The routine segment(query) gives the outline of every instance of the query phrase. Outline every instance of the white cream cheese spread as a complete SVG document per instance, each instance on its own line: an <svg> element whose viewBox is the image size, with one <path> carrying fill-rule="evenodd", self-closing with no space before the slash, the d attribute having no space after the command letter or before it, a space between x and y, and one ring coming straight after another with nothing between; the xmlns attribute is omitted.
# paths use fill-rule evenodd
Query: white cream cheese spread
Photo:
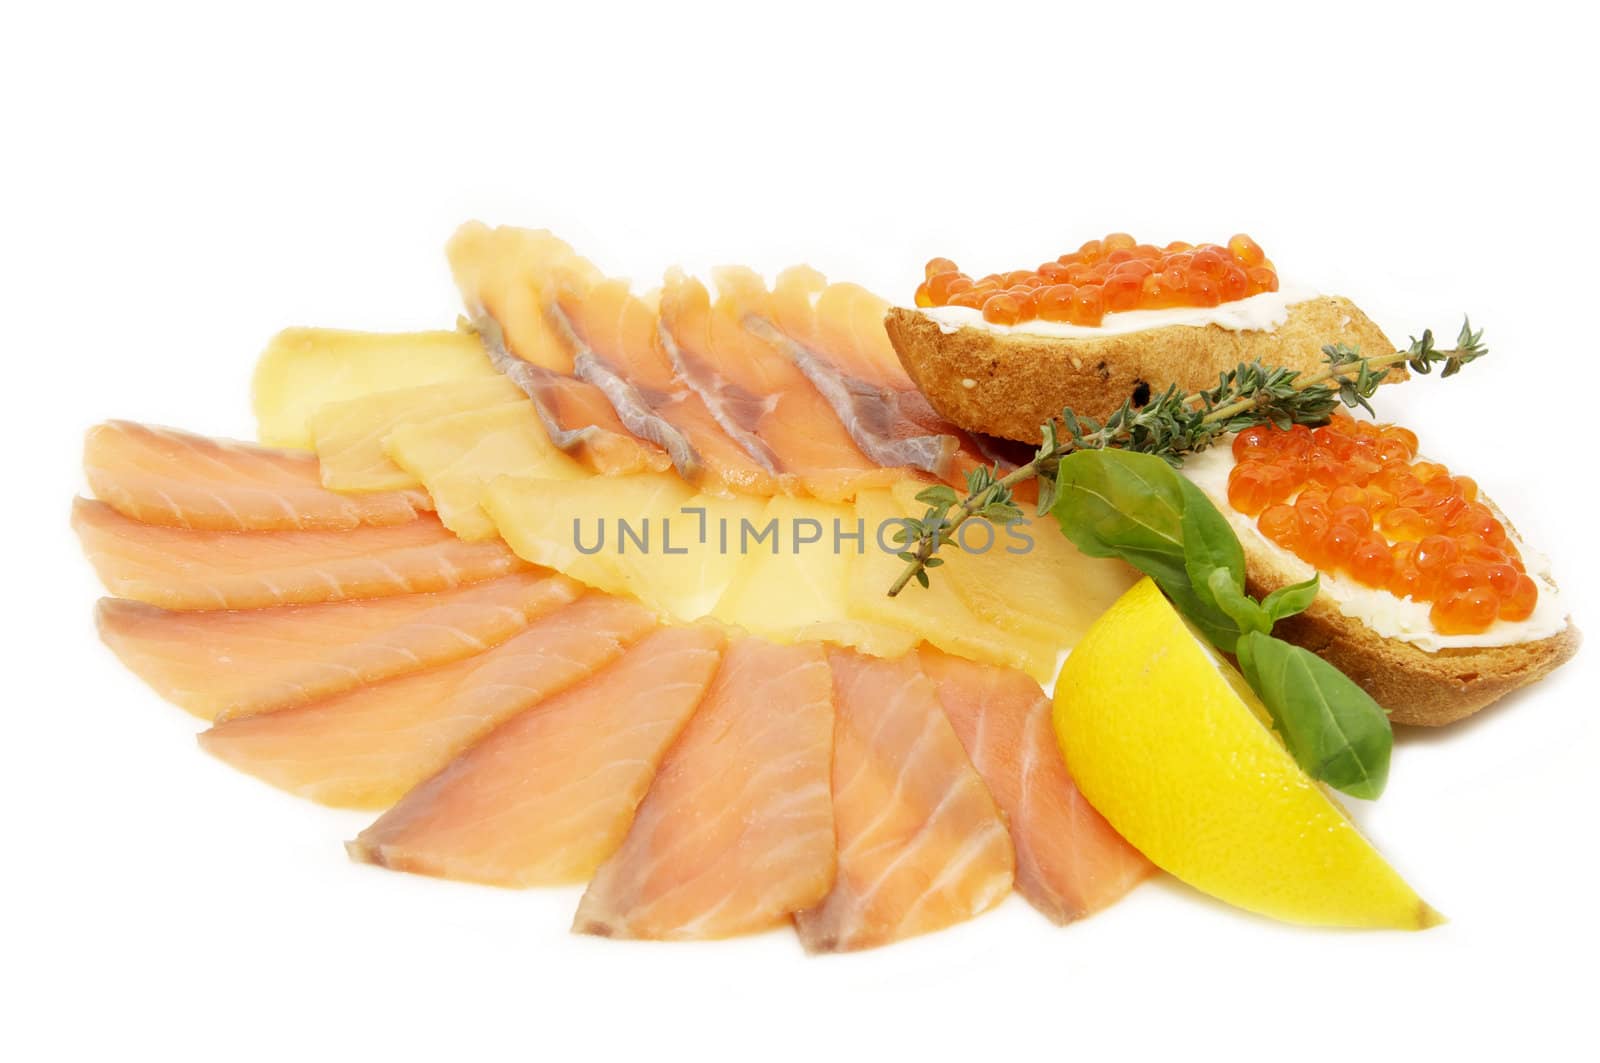
<svg viewBox="0 0 1600 1063"><path fill-rule="evenodd" d="M1210 307L1179 307L1135 310L1105 314L1101 325L1093 327L1034 319L1011 326L990 323L984 319L980 310L957 306L925 307L920 311L938 324L944 333L952 333L963 327L981 328L999 334L1021 334L1057 338L1083 338L1130 333L1169 326L1199 326L1214 325L1233 331L1271 331L1286 322L1291 305L1314 298L1319 294L1314 289L1290 286Z"/></svg>

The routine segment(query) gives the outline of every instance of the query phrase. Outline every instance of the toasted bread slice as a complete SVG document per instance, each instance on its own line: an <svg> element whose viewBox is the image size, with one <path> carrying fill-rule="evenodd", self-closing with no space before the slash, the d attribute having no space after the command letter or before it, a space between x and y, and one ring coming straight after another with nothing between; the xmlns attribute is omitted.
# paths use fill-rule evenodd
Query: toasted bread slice
<svg viewBox="0 0 1600 1063"><path fill-rule="evenodd" d="M1306 611L1275 624L1273 634L1315 652L1363 687L1389 714L1393 723L1422 726L1442 726L1466 717L1519 688L1539 680L1575 655L1582 637L1569 618L1564 629L1543 639L1503 646L1444 649L1431 653L1404 641L1382 636L1358 619L1343 615L1337 603L1324 591ZM1302 577L1284 567L1282 550L1252 537L1240 535L1247 561L1247 589L1259 598Z"/></svg>
<svg viewBox="0 0 1600 1063"><path fill-rule="evenodd" d="M938 413L962 429L1029 443L1040 442L1040 426L1069 406L1076 414L1102 420L1130 397L1138 405L1173 383L1186 392L1215 385L1220 372L1252 360L1311 373L1323 365L1323 346L1342 342L1370 354L1388 353L1394 349L1380 329L1349 300L1335 296L1317 296L1290 306L1287 320L1274 330L1235 331L1215 325L1177 325L1096 337L1059 338L964 327L946 333L936 321L915 309L891 308L884 323L903 366Z"/></svg>

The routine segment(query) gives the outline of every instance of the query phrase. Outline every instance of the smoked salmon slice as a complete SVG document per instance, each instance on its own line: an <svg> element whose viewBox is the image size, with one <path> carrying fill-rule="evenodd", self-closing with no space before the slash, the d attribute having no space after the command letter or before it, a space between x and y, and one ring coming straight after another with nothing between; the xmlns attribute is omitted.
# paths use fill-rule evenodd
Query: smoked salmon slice
<svg viewBox="0 0 1600 1063"><path fill-rule="evenodd" d="M679 476L710 493L771 495L777 492L776 469L764 465L726 432L701 397L675 369L663 343L659 314L651 303L633 294L625 280L587 280L565 273L557 282L556 311L569 325L576 344L575 372L604 391L621 420L636 434L658 443L672 456Z"/></svg>
<svg viewBox="0 0 1600 1063"><path fill-rule="evenodd" d="M1019 892L1052 921L1062 924L1104 908L1117 901L1153 871L1151 863L1120 837L1081 795L1067 771L1055 737L1049 701L1035 682L1018 671L977 663L925 648L920 655L921 667L936 686L942 706L969 757L1005 815L1016 851L1016 885Z"/></svg>
<svg viewBox="0 0 1600 1063"><path fill-rule="evenodd" d="M741 319L744 326L774 345L820 393L861 451L882 467L912 467L944 478L962 441L951 426L939 420L899 365L881 321L890 304L855 285L827 283L825 277L808 267L794 267L780 274L771 293L750 292L742 298Z"/></svg>
<svg viewBox="0 0 1600 1063"><path fill-rule="evenodd" d="M630 445L652 458L666 455L681 475L707 490L769 495L779 490L781 473L749 431L741 431L729 403L734 393L725 387L715 400L689 379L666 348L656 310L621 281L609 280L550 233L468 224L460 228L448 247L452 268L470 314L478 322L493 364L536 401L553 441L603 473L637 471L648 464ZM773 292L760 285L737 294L737 322L787 361L821 398L860 453L879 468L917 468L937 476L958 474L982 461L973 442L937 417L900 367L881 320L889 304L857 285L831 284L813 270L798 266L782 274Z"/></svg>
<svg viewBox="0 0 1600 1063"><path fill-rule="evenodd" d="M710 295L700 282L675 268L668 271L664 288L658 297L660 341L675 374L699 396L720 428L768 473L780 473L783 460L761 436L758 425L772 412L760 366L730 352L730 364L724 367L720 345L713 347Z"/></svg>
<svg viewBox="0 0 1600 1063"><path fill-rule="evenodd" d="M719 938L779 926L795 911L816 904L827 892L834 875L834 829L828 783L833 721L831 684L823 651L815 644L781 646L746 637L730 644L702 705L664 759L621 847L599 870L582 899L573 925L576 931L614 937L664 939Z"/></svg>
<svg viewBox="0 0 1600 1063"><path fill-rule="evenodd" d="M215 531L338 530L410 522L433 507L425 491L408 490L352 495L341 494L322 486L317 458L309 453L268 448L124 421L111 421L90 429L85 440L84 467L93 494L127 517L148 523Z"/></svg>
<svg viewBox="0 0 1600 1063"><path fill-rule="evenodd" d="M101 638L129 668L167 700L206 720L268 712L480 653L506 640L539 616L572 602L582 591L578 584L557 575L527 571L440 592L310 605L290 605L247 610L171 611L134 601L105 598L96 609Z"/></svg>
<svg viewBox="0 0 1600 1063"><path fill-rule="evenodd" d="M994 801L970 763L915 655L888 660L830 649L837 718L832 782L838 849L838 878L824 902L795 918L801 940L809 951L843 951L879 946L965 921L999 903L1012 887L1014 856L1011 842Z"/></svg>
<svg viewBox="0 0 1600 1063"><path fill-rule="evenodd" d="M202 747L235 767L277 787L328 805L357 808L387 808L508 717L570 687L614 659L655 625L648 611L633 603L601 595L590 595L529 625L523 632L478 655L288 709L221 722L199 737Z"/></svg>
<svg viewBox="0 0 1600 1063"><path fill-rule="evenodd" d="M477 319L493 364L531 399L552 444L572 454L601 475L625 475L643 471L664 471L673 464L669 454L659 446L631 434L617 414L606 394L592 384L523 360L502 345L494 319L488 316Z"/></svg>
<svg viewBox="0 0 1600 1063"><path fill-rule="evenodd" d="M558 334L547 315L549 279L557 265L574 271L583 265L571 247L548 231L509 227L491 228L475 220L461 225L448 241L446 252L455 282L469 312L487 311L502 331L503 344L521 360L565 377L573 373L573 352L567 340Z"/></svg>
<svg viewBox="0 0 1600 1063"><path fill-rule="evenodd" d="M714 305L704 284L677 271L670 272L659 303L664 343L677 372L700 396L719 424L766 468L780 475L780 480L824 501L849 501L859 489L886 486L914 474L907 467L884 468L862 453L816 388L773 345L742 326L738 308L765 293L762 280L746 268L725 268L715 273L720 296Z"/></svg>
<svg viewBox="0 0 1600 1063"><path fill-rule="evenodd" d="M125 517L106 503L79 498L74 501L71 523L102 583L115 595L171 609L241 609L366 598L443 590L525 569L527 565L498 540L466 544L450 533L431 515L403 524L338 531L228 532L190 530L143 523Z"/></svg>
<svg viewBox="0 0 1600 1063"><path fill-rule="evenodd" d="M633 434L618 416L604 392L591 383L576 378L572 343L551 319L551 278L558 265L573 273L581 264L568 246L547 232L502 227L494 230L474 221L461 226L446 248L457 286L494 367L519 387L534 403L552 442L604 476L664 470L672 463L664 449Z"/></svg>
<svg viewBox="0 0 1600 1063"><path fill-rule="evenodd" d="M771 305L774 323L794 339L823 354L854 378L898 392L912 386L881 323L891 304L857 285L846 282L830 283L823 274L807 266L793 266L779 274L772 291Z"/></svg>
<svg viewBox="0 0 1600 1063"><path fill-rule="evenodd" d="M583 682L512 717L408 795L347 847L356 859L404 871L510 887L566 884L586 881L621 842L661 758L702 699L718 665L724 637L719 628L704 625L657 630Z"/></svg>

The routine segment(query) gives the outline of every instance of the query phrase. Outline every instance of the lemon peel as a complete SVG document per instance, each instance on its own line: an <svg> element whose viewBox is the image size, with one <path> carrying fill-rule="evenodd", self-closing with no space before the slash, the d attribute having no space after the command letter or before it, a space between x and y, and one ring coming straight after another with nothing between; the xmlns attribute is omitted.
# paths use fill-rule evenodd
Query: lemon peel
<svg viewBox="0 0 1600 1063"><path fill-rule="evenodd" d="M1271 728L1267 712L1234 669L1205 646L1149 578L1135 585L1093 626L1062 667L1055 692L1055 727L1071 774L1088 800L1126 839L1159 866L1191 886L1240 908L1292 923L1332 927L1423 929L1443 922L1358 831L1338 802L1300 769Z"/></svg>

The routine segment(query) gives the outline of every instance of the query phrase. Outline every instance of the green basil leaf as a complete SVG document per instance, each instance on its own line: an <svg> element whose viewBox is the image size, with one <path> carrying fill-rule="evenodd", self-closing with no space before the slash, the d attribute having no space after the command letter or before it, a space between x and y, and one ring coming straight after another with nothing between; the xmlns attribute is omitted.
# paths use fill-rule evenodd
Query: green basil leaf
<svg viewBox="0 0 1600 1063"><path fill-rule="evenodd" d="M1231 620L1235 630L1222 633L1222 639L1211 638L1222 649L1231 652L1238 632L1249 630L1270 631L1270 623L1260 606L1245 594L1245 557L1237 536L1225 518L1205 494L1186 479L1179 477L1184 506L1181 520L1185 565L1191 587L1202 602Z"/></svg>
<svg viewBox="0 0 1600 1063"><path fill-rule="evenodd" d="M1393 737L1388 717L1372 698L1344 674L1309 651L1254 630L1238 638L1237 655L1243 675L1264 704L1292 756L1308 774L1345 793L1370 800L1380 795L1387 780Z"/></svg>
<svg viewBox="0 0 1600 1063"><path fill-rule="evenodd" d="M1097 557L1121 557L1155 578L1177 579L1185 574L1182 538L1183 491L1181 477L1159 457L1122 451L1097 449L1072 452L1060 461L1057 477L1057 499L1053 510L1066 536L1087 555Z"/></svg>
<svg viewBox="0 0 1600 1063"><path fill-rule="evenodd" d="M1273 623L1288 617L1302 612L1312 604L1320 590L1320 575L1314 574L1308 580L1279 588L1271 592L1261 601L1261 606Z"/></svg>
<svg viewBox="0 0 1600 1063"><path fill-rule="evenodd" d="M1053 511L1066 537L1089 557L1118 557L1152 578L1172 602L1215 646L1231 654L1241 627L1191 582L1184 533L1185 512L1192 496L1205 497L1161 458L1147 454L1110 449L1077 451L1061 458L1057 475L1057 496Z"/></svg>
<svg viewBox="0 0 1600 1063"><path fill-rule="evenodd" d="M1183 505L1181 528L1187 568L1196 588L1208 585L1210 569L1223 569L1230 574L1236 587L1242 594L1245 584L1245 556L1237 535L1227 520L1206 495L1188 479L1179 476Z"/></svg>
<svg viewBox="0 0 1600 1063"><path fill-rule="evenodd" d="M1264 634L1270 632L1272 623L1264 608L1246 594L1237 578L1227 568L1211 568L1207 583L1207 591L1214 605L1237 625L1240 632L1258 631Z"/></svg>
<svg viewBox="0 0 1600 1063"><path fill-rule="evenodd" d="M1179 583L1164 582L1158 578L1152 577L1177 610L1214 646L1226 653L1234 653L1236 644L1241 632L1241 627L1234 619L1210 602L1202 600L1185 578Z"/></svg>
<svg viewBox="0 0 1600 1063"><path fill-rule="evenodd" d="M1309 607L1320 585L1316 578L1279 590L1259 604L1246 593L1244 552L1231 526L1206 496L1157 456L1120 450L1085 450L1066 455L1059 464L1053 511L1066 537L1088 556L1120 558L1152 578L1180 612L1218 648L1237 655L1245 677L1261 699L1292 756L1312 777L1353 796L1374 798L1385 788L1393 736L1386 714L1358 685L1314 654L1269 635L1273 622Z"/></svg>

